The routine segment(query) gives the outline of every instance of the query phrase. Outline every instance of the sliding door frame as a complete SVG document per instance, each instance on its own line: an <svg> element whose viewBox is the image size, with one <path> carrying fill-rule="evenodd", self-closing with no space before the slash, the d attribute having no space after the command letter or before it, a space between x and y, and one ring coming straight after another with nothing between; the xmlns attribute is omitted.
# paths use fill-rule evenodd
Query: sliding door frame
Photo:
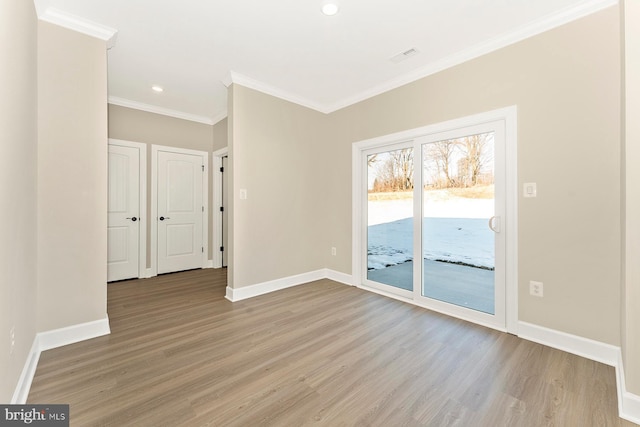
<svg viewBox="0 0 640 427"><path fill-rule="evenodd" d="M357 142L352 145L352 272L354 284L358 287L436 311L443 311L447 314L507 332L517 334L518 309L518 273L517 204L518 196L517 173L517 106L511 106L470 116ZM424 298L419 298L414 291L412 296L389 291L384 287L374 287L367 283L367 260L364 240L367 233L367 222L364 217L365 209L363 202L367 186L366 152L374 149L393 148L403 144L420 143L421 151L423 141L428 141L430 135L443 134L465 128L488 124L492 122L500 122L504 123L505 149L505 210L501 225L506 236L505 247L505 309L504 324L497 324L467 317L463 311L439 310L438 305L426 304ZM416 222L422 221L422 208L415 200L422 185L422 153L413 153L419 164L413 169L417 172L414 179L417 184L414 193L414 233L422 229ZM421 254L421 243L414 243L414 254ZM414 263L414 274L422 269L419 263ZM414 242L422 240L414 238Z"/></svg>

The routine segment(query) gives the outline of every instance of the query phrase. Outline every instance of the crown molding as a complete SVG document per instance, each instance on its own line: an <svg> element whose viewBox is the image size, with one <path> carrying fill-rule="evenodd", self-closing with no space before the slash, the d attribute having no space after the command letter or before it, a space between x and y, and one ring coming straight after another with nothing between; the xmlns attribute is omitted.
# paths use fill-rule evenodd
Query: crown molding
<svg viewBox="0 0 640 427"><path fill-rule="evenodd" d="M508 46L607 8L618 4L620 0L592 0L576 6L567 8L512 31L449 56L418 69L359 93L331 104L321 104L307 99L232 71L229 76L221 81L228 87L232 82L315 110L327 114L357 103L463 63Z"/></svg>
<svg viewBox="0 0 640 427"><path fill-rule="evenodd" d="M222 82L228 87L231 83L236 84L285 100L326 114L332 112L323 105L297 95L279 88L254 79L233 71L231 71L229 76ZM229 82L229 85L228 85L224 82Z"/></svg>
<svg viewBox="0 0 640 427"><path fill-rule="evenodd" d="M214 125L228 117L228 112L226 109L215 116L214 116L212 120L211 120L213 125Z"/></svg>
<svg viewBox="0 0 640 427"><path fill-rule="evenodd" d="M50 6L50 0L34 0L34 2L39 19L89 36L105 41L108 49L112 48L115 44L117 36L117 30L113 28L97 23Z"/></svg>
<svg viewBox="0 0 640 427"><path fill-rule="evenodd" d="M423 67L408 73L351 97L342 100L332 105L325 106L326 111L333 112L410 83L444 70L453 67L534 36L594 13L617 4L619 0L592 0L577 6L565 9L515 30L449 56Z"/></svg>
<svg viewBox="0 0 640 427"><path fill-rule="evenodd" d="M230 71L221 81L221 82L227 89L233 82L233 78L232 73L234 73Z"/></svg>
<svg viewBox="0 0 640 427"><path fill-rule="evenodd" d="M227 115L226 111L217 115L212 119L208 117L196 115L179 111L139 102L117 97L109 96L108 99L108 103L110 104L124 107L143 111L162 115L195 122L209 125L213 125L224 118Z"/></svg>

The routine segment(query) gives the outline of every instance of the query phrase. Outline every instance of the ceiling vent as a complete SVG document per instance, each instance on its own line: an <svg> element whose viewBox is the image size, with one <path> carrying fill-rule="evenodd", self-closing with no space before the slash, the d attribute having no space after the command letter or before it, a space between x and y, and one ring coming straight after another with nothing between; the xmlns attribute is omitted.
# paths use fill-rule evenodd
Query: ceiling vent
<svg viewBox="0 0 640 427"><path fill-rule="evenodd" d="M390 61L394 63L398 63L418 54L419 52L416 48L412 48L397 54L390 58Z"/></svg>

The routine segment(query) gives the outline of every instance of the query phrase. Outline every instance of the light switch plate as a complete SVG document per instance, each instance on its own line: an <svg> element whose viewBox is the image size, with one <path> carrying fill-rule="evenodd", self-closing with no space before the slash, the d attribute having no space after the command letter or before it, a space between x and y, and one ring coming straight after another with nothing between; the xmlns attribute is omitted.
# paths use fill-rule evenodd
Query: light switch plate
<svg viewBox="0 0 640 427"><path fill-rule="evenodd" d="M525 183L523 186L523 196L526 198L533 198L537 197L537 188L536 183Z"/></svg>

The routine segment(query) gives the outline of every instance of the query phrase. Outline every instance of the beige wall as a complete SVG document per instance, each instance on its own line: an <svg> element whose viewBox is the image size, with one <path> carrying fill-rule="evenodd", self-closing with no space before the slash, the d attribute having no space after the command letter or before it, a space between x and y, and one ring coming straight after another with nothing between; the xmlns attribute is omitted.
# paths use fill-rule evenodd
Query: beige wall
<svg viewBox="0 0 640 427"><path fill-rule="evenodd" d="M323 143L327 117L320 113L235 84L229 94L232 99L232 136L230 161L233 169L232 196L230 215L233 219L231 255L229 265L232 287L238 288L324 268L324 249L320 243L325 226L324 211L325 201L317 194L324 183L324 174L329 173L319 161L319 150ZM239 200L240 189L247 189L247 200Z"/></svg>
<svg viewBox="0 0 640 427"><path fill-rule="evenodd" d="M328 268L351 273L351 218L350 163L352 142L512 105L518 106L518 188L525 182L538 182L538 198L519 200L519 319L524 321L615 345L620 345L620 222L620 44L619 10L614 6L603 11L331 114L332 137L326 140L326 163L331 165L331 186L326 203L335 208L326 229L329 244L337 246L342 256L329 258ZM530 297L528 291L528 280L544 281L545 298Z"/></svg>
<svg viewBox="0 0 640 427"><path fill-rule="evenodd" d="M620 95L621 73L619 8L613 7L590 16L325 116L234 84L233 93L233 124L234 210L233 287L240 287L325 267L346 273L351 273L351 147L353 142L512 105L518 106L518 153L519 189L524 182L538 182L538 198L519 201L519 320L620 346ZM528 280L545 282L545 298L528 296ZM238 190L247 187L249 200L238 201ZM338 249L338 257L328 256L331 245Z"/></svg>
<svg viewBox="0 0 640 427"><path fill-rule="evenodd" d="M36 328L36 300L37 278L36 274L37 252L36 184L37 176L37 77L36 73L37 49L37 23L33 2L21 0L0 1L0 85L2 92L0 99L0 197L4 208L0 211L0 402L6 403L10 401L35 336ZM10 332L14 327L15 347L11 349Z"/></svg>
<svg viewBox="0 0 640 427"><path fill-rule="evenodd" d="M209 166L212 164L211 154L214 149L214 126L119 106L109 104L109 138L139 142L147 144L147 212L146 217L150 217L151 207L151 145L161 145L209 152ZM209 224L211 224L213 216L212 204L213 190L211 183L213 171L210 166L209 171L209 194L208 199L209 207ZM209 226L208 246L209 250L208 259L212 259L213 243L213 227ZM151 232L150 228L151 222L147 220L147 246L150 247ZM147 249L147 267L150 266L151 251ZM215 141L217 146L222 143ZM220 148L226 146L226 142ZM217 136L221 136L219 131Z"/></svg>
<svg viewBox="0 0 640 427"><path fill-rule="evenodd" d="M38 22L38 314L37 331L45 331L106 318L106 306L107 148L107 54L105 42L44 22Z"/></svg>
<svg viewBox="0 0 640 427"><path fill-rule="evenodd" d="M213 151L219 150L228 146L228 119L226 118L216 123L213 127Z"/></svg>
<svg viewBox="0 0 640 427"><path fill-rule="evenodd" d="M623 87L624 103L623 139L625 144L624 168L622 177L625 184L625 191L623 201L623 225L626 236L624 243L622 304L623 308L622 324L624 340L622 344L627 390L640 396L640 314L640 235L640 166L640 120L640 51L640 2L632 0L624 2L624 23L625 34L624 47L625 67L624 71L625 83Z"/></svg>

